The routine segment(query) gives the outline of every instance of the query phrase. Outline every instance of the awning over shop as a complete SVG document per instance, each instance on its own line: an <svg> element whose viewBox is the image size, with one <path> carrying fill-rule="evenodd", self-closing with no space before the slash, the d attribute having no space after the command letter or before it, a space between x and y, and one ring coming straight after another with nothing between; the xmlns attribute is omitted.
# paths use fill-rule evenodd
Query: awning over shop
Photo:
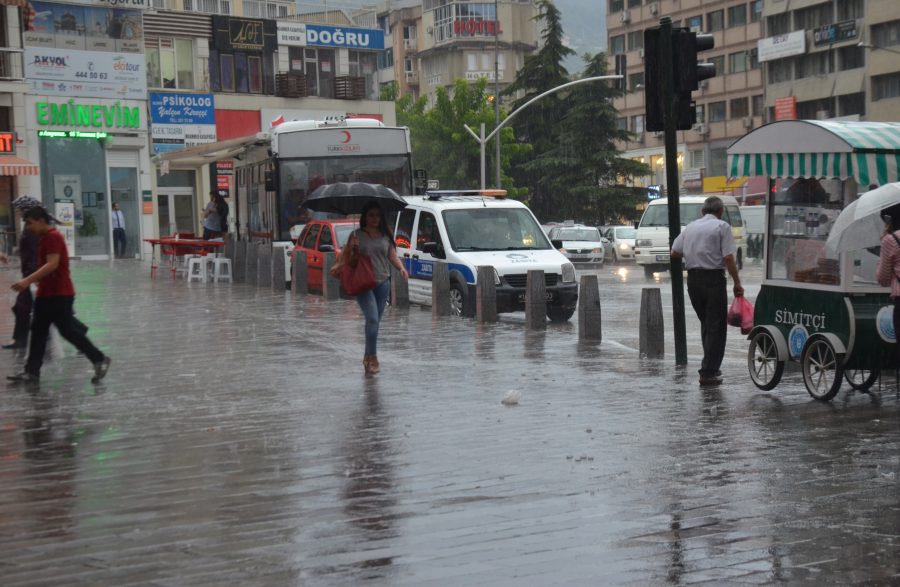
<svg viewBox="0 0 900 587"><path fill-rule="evenodd" d="M24 8L28 5L28 0L0 0L0 5L13 6Z"/></svg>
<svg viewBox="0 0 900 587"><path fill-rule="evenodd" d="M29 161L13 155L0 155L0 176L7 176L28 175L35 176L39 175L39 166Z"/></svg>
<svg viewBox="0 0 900 587"><path fill-rule="evenodd" d="M269 136L265 133L257 133L253 135L198 145L158 155L152 158L157 165L169 164L184 167L198 167L219 160L230 159L240 154L253 146L267 144Z"/></svg>
<svg viewBox="0 0 900 587"><path fill-rule="evenodd" d="M854 179L863 190L872 184L881 185L900 180L900 123L798 120L773 122L752 131L731 145L728 151L728 168L731 176L804 177Z"/></svg>

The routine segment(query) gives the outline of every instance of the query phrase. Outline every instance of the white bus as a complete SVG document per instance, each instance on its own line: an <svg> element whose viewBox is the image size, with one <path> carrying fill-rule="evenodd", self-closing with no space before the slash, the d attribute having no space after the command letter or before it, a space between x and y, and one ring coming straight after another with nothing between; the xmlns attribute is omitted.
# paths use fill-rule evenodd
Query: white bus
<svg viewBox="0 0 900 587"><path fill-rule="evenodd" d="M361 118L336 121L307 120L282 122L268 133L268 140L249 149L235 165L236 187L235 217L240 238L262 239L288 243L298 234L296 227L303 225L311 216L303 206L308 195L320 185L341 182L361 182L384 184L403 196L414 193L408 128L386 126L376 119Z"/></svg>

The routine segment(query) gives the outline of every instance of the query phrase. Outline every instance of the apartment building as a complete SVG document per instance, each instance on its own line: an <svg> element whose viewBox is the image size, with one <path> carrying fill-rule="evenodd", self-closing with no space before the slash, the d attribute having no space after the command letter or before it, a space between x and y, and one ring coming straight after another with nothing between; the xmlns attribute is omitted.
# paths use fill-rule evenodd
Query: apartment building
<svg viewBox="0 0 900 587"><path fill-rule="evenodd" d="M420 96L419 62L418 55L420 50L419 42L422 37L422 0L406 0L401 2L391 2L378 11L379 26L385 31L385 49L378 64L379 72L379 82L382 87L396 82L399 95L412 95L415 99Z"/></svg>
<svg viewBox="0 0 900 587"><path fill-rule="evenodd" d="M633 179L636 186L665 186L665 175L663 133L645 132L643 30L658 25L661 16L671 17L673 26L713 34L716 48L702 54L701 58L716 64L717 77L702 82L699 91L695 92L697 123L692 130L678 131L678 163L682 189L686 194L714 191L736 193L745 191L744 181L726 178L726 148L736 139L763 123L765 102L762 69L759 62L757 44L762 35L763 0L606 0L610 71L625 71L627 94L613 103L619 112L618 125L633 132L636 138L622 145L625 155L648 164L653 172L649 177Z"/></svg>
<svg viewBox="0 0 900 587"><path fill-rule="evenodd" d="M837 118L878 121L900 121L900 4L895 0L767 0L764 5L765 36L759 43L759 58L765 68L766 95L765 103L770 120L785 119L816 119Z"/></svg>

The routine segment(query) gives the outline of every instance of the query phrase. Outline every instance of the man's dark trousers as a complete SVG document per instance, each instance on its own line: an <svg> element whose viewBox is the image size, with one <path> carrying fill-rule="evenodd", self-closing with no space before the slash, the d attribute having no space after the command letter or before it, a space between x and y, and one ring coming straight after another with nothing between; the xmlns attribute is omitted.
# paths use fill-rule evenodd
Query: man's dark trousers
<svg viewBox="0 0 900 587"><path fill-rule="evenodd" d="M690 269L688 273L687 287L691 303L701 323L701 333L704 355L699 372L702 377L716 377L724 357L727 323L727 283L724 270Z"/></svg>
<svg viewBox="0 0 900 587"><path fill-rule="evenodd" d="M125 255L126 247L126 236L124 228L113 228L114 252L115 256L120 258Z"/></svg>
<svg viewBox="0 0 900 587"><path fill-rule="evenodd" d="M25 288L18 293L12 310L15 317L15 322L13 336L13 340L18 344L24 345L27 342L31 319L31 315L33 304L33 297L30 288Z"/></svg>
<svg viewBox="0 0 900 587"><path fill-rule="evenodd" d="M43 360L51 324L56 326L61 336L72 344L80 351L93 363L98 363L104 359L105 355L93 345L84 333L83 328L79 327L74 318L73 309L74 297L59 296L57 297L39 297L35 299L32 321L30 346L25 371L33 375L39 375Z"/></svg>

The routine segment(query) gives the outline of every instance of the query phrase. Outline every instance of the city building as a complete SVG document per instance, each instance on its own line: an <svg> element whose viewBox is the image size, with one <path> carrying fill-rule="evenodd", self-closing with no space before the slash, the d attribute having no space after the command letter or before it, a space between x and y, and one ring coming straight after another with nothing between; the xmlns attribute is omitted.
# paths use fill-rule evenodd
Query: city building
<svg viewBox="0 0 900 587"><path fill-rule="evenodd" d="M419 41L422 36L422 0L405 0L403 3L392 2L379 12L379 20L386 36L386 47L379 64L380 86L396 83L398 96L411 95L417 99L420 94L419 61Z"/></svg>
<svg viewBox="0 0 900 587"><path fill-rule="evenodd" d="M608 48L610 71L624 71L627 94L613 102L619 113L619 127L634 132L634 140L621 145L625 156L650 165L651 176L633 179L634 185L656 189L648 190L648 197L658 196L665 186L663 132L645 132L644 73L644 29L658 25L661 17L670 16L674 27L684 27L693 31L713 34L715 49L701 53L701 59L716 64L717 77L703 81L694 96L696 103L696 123L692 130L678 131L678 162L682 193L719 192L746 196L764 189L741 179L728 178L726 171L726 149L735 140L764 122L764 94L762 70L758 58L757 42L762 36L763 0L607 0Z"/></svg>

